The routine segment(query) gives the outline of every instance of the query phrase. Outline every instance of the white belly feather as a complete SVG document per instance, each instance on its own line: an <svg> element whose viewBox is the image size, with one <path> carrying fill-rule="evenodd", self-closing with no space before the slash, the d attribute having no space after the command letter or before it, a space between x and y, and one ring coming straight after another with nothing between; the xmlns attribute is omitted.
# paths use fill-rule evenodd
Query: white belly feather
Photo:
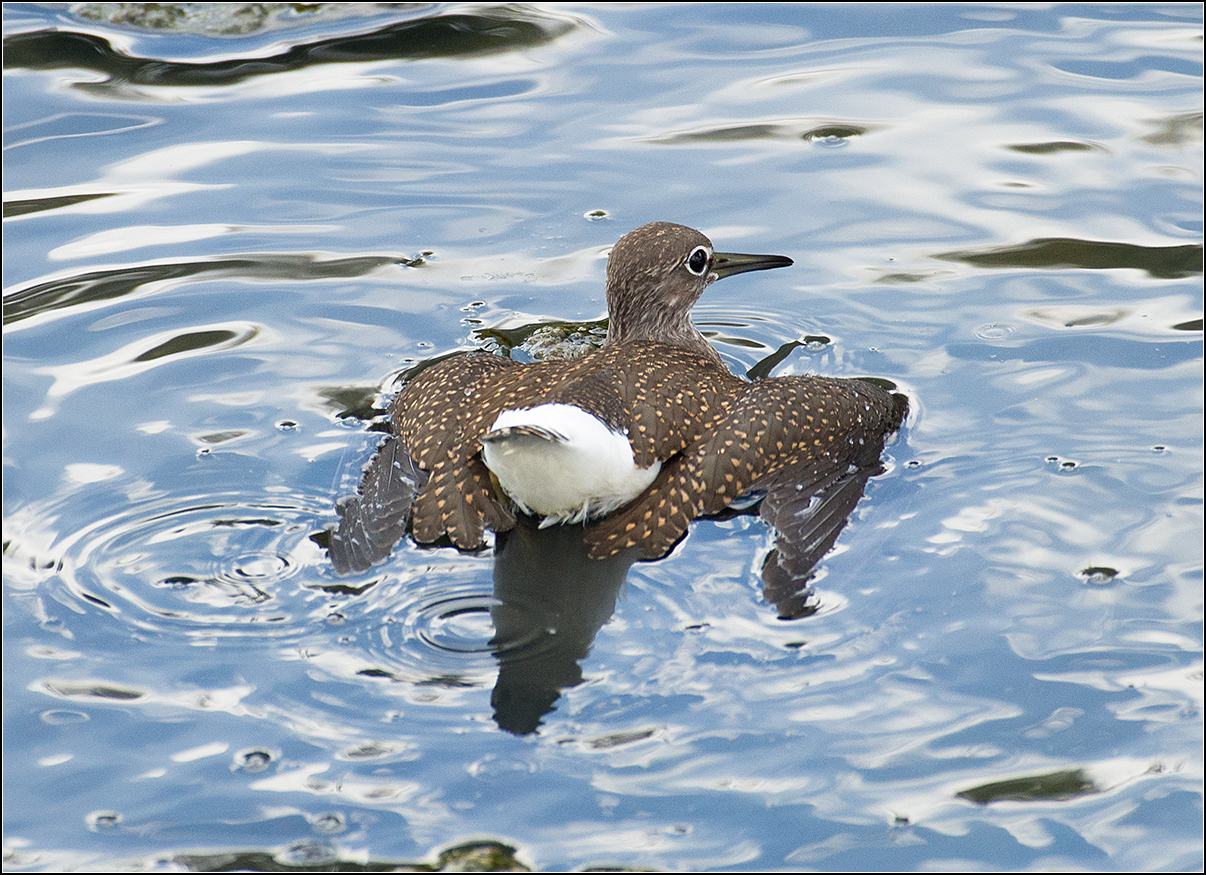
<svg viewBox="0 0 1206 875"><path fill-rule="evenodd" d="M489 432L482 437L483 459L505 492L524 512L544 518L541 527L561 523L574 523L604 515L628 503L652 483L661 468L659 461L647 468L636 468L631 447L626 435L611 431L602 421L578 407L564 404L543 404L529 409L505 411L498 416Z"/></svg>

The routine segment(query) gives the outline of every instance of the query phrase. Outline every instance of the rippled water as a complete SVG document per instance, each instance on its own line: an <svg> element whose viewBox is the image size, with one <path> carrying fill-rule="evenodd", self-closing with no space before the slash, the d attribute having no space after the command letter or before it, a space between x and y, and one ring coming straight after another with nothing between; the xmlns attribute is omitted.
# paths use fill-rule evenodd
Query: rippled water
<svg viewBox="0 0 1206 875"><path fill-rule="evenodd" d="M5 4L4 481L5 869L200 868L426 863L442 868L624 866L687 869L1201 869L1202 713L1201 11L1197 4L1050 7L801 5L276 7L268 19L105 17L89 4ZM507 345L539 322L596 323L607 247L629 229L659 218L700 227L723 249L788 254L797 267L727 280L707 292L696 317L734 371L884 377L909 393L913 413L815 581L816 615L784 623L762 596L759 570L772 539L753 515L701 522L667 560L594 564L557 532L518 532L496 556L404 545L364 575L336 576L320 543L381 437L369 424L410 366L461 347Z"/></svg>

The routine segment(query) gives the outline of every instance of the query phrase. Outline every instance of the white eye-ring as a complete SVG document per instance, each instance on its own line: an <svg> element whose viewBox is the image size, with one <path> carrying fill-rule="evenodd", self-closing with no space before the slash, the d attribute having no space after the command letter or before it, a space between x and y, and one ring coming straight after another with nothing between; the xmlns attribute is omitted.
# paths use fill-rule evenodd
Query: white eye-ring
<svg viewBox="0 0 1206 875"><path fill-rule="evenodd" d="M692 250L686 262L686 267L693 274L697 276L703 276L707 270L710 262L712 253L708 247L701 245Z"/></svg>

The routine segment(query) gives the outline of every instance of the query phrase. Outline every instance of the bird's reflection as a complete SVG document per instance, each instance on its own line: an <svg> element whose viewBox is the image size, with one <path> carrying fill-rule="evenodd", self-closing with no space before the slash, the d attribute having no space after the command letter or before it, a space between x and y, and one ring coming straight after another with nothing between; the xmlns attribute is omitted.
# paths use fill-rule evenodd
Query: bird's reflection
<svg viewBox="0 0 1206 875"><path fill-rule="evenodd" d="M551 709L562 690L578 685L583 679L580 663L589 653L598 630L611 618L620 592L637 552L633 549L600 561L589 558L582 526L556 526L540 529L532 518L520 517L515 528L497 536L493 578L496 604L491 610L495 633L491 643L499 663L499 675L491 697L495 721L503 729L516 734L531 734Z"/></svg>

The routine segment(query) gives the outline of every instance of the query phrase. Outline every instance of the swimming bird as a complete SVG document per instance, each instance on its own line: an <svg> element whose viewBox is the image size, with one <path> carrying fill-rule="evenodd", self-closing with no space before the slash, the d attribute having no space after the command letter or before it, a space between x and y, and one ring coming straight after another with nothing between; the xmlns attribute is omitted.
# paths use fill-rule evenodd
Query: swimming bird
<svg viewBox="0 0 1206 875"><path fill-rule="evenodd" d="M779 552L828 550L871 473L877 473L885 438L899 427L908 408L904 398L865 381L807 376L774 377L752 382L733 375L689 318L693 305L712 282L741 273L791 266L789 257L716 252L705 234L682 225L655 221L626 234L611 248L607 268L608 331L602 349L575 359L523 363L481 351L442 359L418 373L390 404L390 427L396 439L373 482L367 473L359 503L347 510L330 546L337 567L362 568L384 555L405 530L407 518L415 541L429 544L445 537L462 550L481 547L486 529L503 532L514 526L516 511L542 518L542 525L585 523L591 557L604 558L634 548L642 559L661 558L682 538L694 518L717 513L751 492L763 496L762 514L779 530ZM842 490L850 494L839 522L820 533L802 512L815 498ZM367 519L366 505L391 506L385 523Z"/></svg>

